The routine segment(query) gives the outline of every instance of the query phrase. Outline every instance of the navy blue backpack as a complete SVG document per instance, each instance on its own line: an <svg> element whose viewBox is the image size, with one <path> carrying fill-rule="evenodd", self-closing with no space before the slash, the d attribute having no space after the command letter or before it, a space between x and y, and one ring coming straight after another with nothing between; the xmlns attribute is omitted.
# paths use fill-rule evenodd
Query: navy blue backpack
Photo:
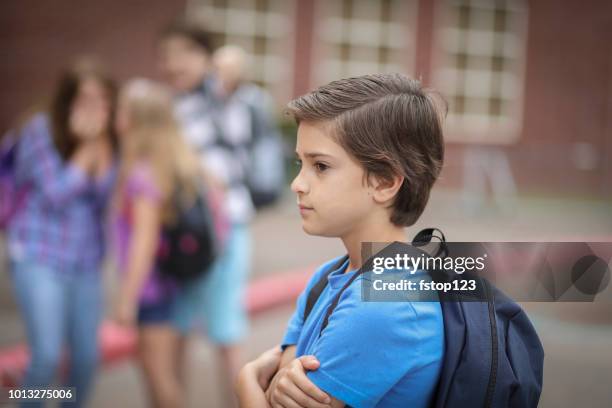
<svg viewBox="0 0 612 408"><path fill-rule="evenodd" d="M478 279L483 301L462 301L443 291L438 291L443 314L445 335L445 352L442 370L431 407L440 408L491 407L495 408L516 407L524 408L537 407L542 387L544 351L536 332L524 311L513 301L484 278L470 275L469 279ZM411 246L404 245L401 250L411 252L413 256L429 255L417 248L427 244L435 237L441 240L440 250L435 256L446 250L444 235L437 229L424 229L416 235ZM327 284L327 276L345 262L346 256L329 269L313 287L308 295L304 316L304 322ZM363 272L371 269L371 257L345 285L336 296L328 309L320 332L326 328L330 316L337 305L343 291ZM427 271L437 282L446 280L442 271Z"/></svg>

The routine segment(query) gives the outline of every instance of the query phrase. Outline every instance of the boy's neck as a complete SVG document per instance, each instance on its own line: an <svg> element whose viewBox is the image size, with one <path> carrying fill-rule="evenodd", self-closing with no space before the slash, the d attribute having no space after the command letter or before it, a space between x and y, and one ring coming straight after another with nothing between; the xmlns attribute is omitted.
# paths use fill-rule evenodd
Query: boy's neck
<svg viewBox="0 0 612 408"><path fill-rule="evenodd" d="M405 227L396 226L390 223L373 225L354 230L343 236L341 238L349 256L349 264L346 272L355 270L361 267L363 261L361 258L361 246L363 242L408 242Z"/></svg>

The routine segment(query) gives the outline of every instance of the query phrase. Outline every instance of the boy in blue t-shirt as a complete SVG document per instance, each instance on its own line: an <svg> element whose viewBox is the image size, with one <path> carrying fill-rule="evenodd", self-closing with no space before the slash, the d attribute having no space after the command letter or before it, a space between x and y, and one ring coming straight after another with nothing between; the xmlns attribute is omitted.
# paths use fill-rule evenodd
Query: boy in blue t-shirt
<svg viewBox="0 0 612 408"><path fill-rule="evenodd" d="M282 352L268 352L242 370L237 385L242 406L305 407L345 406L360 407L428 407L431 403L440 373L444 351L444 328L441 308L439 302L366 302L361 300L361 284L365 278L362 274L344 291L325 328L321 330L326 311L337 293L362 265L361 246L363 242L407 242L405 228L415 223L425 208L430 190L442 167L444 151L440 111L433 96L416 81L400 74L377 74L335 81L289 103L289 111L299 125L296 152L301 168L292 185L303 222L303 228L308 234L341 238L349 255L343 263L335 258L318 269L299 298L282 343ZM304 310L309 291L332 266L327 285L304 322Z"/></svg>

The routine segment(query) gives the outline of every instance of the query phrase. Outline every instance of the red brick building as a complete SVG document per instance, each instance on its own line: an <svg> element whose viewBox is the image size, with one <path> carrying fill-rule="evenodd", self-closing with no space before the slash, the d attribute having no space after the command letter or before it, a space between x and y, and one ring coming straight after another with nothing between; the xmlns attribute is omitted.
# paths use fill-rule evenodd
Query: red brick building
<svg viewBox="0 0 612 408"><path fill-rule="evenodd" d="M50 89L58 69L75 54L92 53L102 56L121 80L134 75L155 76L155 36L159 29L175 16L186 15L208 26L219 43L241 44L253 58L252 78L267 86L274 93L281 107L287 100L331 79L371 72L400 71L419 78L439 91L449 103L446 131L449 148L441 185L458 186L462 180L464 148L475 145L497 145L508 156L519 190L610 196L612 187L612 3L604 0L573 1L569 0L179 0L92 1L58 0L51 2L26 0L3 2L0 6L0 40L4 56L0 69L1 94L0 129L8 129L13 118Z"/></svg>

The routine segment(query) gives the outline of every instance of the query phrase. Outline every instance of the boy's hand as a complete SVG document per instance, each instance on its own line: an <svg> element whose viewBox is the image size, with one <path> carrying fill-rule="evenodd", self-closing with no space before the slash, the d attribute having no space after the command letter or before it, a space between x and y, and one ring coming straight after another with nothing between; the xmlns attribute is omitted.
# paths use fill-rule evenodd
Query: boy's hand
<svg viewBox="0 0 612 408"><path fill-rule="evenodd" d="M306 375L306 371L312 371L318 369L320 362L313 356L303 356L294 360L284 367L280 369L272 381L266 393L267 400L273 408L330 408L331 398L310 381Z"/></svg>
<svg viewBox="0 0 612 408"><path fill-rule="evenodd" d="M271 380L278 369L282 352L280 346L277 346L261 354L257 359L252 362L257 376L257 382L263 390L267 389Z"/></svg>
<svg viewBox="0 0 612 408"><path fill-rule="evenodd" d="M280 346L277 346L263 353L256 359L246 364L240 371L235 384L235 391L238 398L240 408L268 408L269 406L265 396L264 390L268 387L270 381L279 367L282 352Z"/></svg>

